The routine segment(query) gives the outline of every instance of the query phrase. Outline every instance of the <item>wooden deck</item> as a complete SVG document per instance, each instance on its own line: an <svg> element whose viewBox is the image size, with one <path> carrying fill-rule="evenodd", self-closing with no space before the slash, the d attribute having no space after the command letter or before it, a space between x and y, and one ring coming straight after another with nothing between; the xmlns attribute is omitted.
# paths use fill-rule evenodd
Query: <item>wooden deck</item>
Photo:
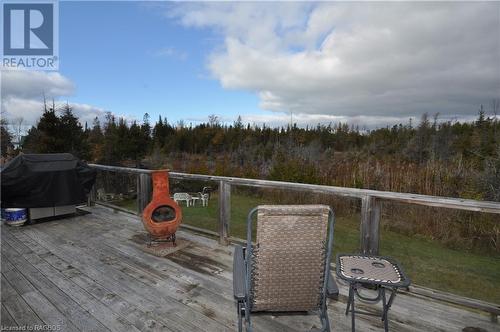
<svg viewBox="0 0 500 332"><path fill-rule="evenodd" d="M190 245L166 257L157 257L144 252L135 239L145 231L137 217L97 206L90 209L90 214L17 228L1 225L1 324L4 329L13 326L59 326L61 331L236 331L236 312L232 294L232 247L219 246L216 241L183 231L178 233L178 237L190 241ZM491 322L488 314L469 310L419 296L399 294L389 314L391 331L500 331L500 324ZM276 316L263 315L254 317L255 331L305 331L320 322L315 316ZM347 288L341 284L341 299L329 302L329 316L333 331L350 331L350 318L344 315ZM383 331L381 321L375 317L357 316L357 331ZM380 312L380 306L363 306L363 309Z"/></svg>

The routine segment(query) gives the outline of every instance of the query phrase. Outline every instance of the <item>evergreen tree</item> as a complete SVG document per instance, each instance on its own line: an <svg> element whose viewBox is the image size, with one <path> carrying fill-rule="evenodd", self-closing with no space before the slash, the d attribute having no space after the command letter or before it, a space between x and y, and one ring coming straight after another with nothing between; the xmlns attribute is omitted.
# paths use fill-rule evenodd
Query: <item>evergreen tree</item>
<svg viewBox="0 0 500 332"><path fill-rule="evenodd" d="M57 116L55 106L53 102L52 107L48 108L44 105L44 111L36 126L29 130L23 146L24 152L41 153L71 153L79 158L86 159L90 157L88 144L82 127L77 118L73 113L71 107L67 104L63 107L61 116Z"/></svg>
<svg viewBox="0 0 500 332"><path fill-rule="evenodd" d="M93 121L92 129L88 132L88 143L90 147L90 151L91 159L94 161L100 162L103 158L103 153L104 137L100 123L99 118L95 117Z"/></svg>
<svg viewBox="0 0 500 332"><path fill-rule="evenodd" d="M39 121L38 120L37 126L29 130L27 137L25 141L24 148L27 152L40 153L54 153L65 152L65 137L61 133L61 123L60 119L56 114L55 105L54 102L51 108L44 107L44 111Z"/></svg>
<svg viewBox="0 0 500 332"><path fill-rule="evenodd" d="M85 133L77 117L73 113L72 109L67 103L62 109L62 114L60 117L60 128L59 135L64 139L63 142L64 142L62 152L68 152L82 159L88 159L90 156Z"/></svg>
<svg viewBox="0 0 500 332"><path fill-rule="evenodd" d="M102 162L109 165L114 165L119 163L120 159L120 155L118 149L120 143L118 139L117 132L117 127L116 120L114 116L111 112L107 112L105 116L105 120L103 136L103 140L104 142L102 150Z"/></svg>

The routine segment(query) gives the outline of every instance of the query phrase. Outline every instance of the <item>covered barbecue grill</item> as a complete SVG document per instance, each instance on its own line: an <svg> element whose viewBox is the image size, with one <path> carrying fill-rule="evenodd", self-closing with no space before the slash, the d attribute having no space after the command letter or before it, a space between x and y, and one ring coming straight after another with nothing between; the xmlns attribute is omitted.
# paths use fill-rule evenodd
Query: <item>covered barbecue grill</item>
<svg viewBox="0 0 500 332"><path fill-rule="evenodd" d="M44 211L42 216L50 216L50 208L54 215L63 213L57 213L58 208L62 211L70 211L61 207L73 206L84 202L95 181L96 171L70 153L58 153L56 154L21 154L9 162L1 171L1 194L2 208L30 208L30 214L38 212L34 208L45 208L38 211Z"/></svg>

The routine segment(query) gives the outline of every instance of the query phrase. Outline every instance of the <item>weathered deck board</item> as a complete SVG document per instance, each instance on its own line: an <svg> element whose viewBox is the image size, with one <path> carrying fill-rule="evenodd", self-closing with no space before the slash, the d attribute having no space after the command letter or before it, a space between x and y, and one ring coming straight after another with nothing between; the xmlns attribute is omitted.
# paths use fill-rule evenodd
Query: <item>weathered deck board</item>
<svg viewBox="0 0 500 332"><path fill-rule="evenodd" d="M13 270L8 272L6 276L18 293L22 295L37 291L44 297L65 317L79 330L94 331L110 331L92 315L88 311L81 307L79 303L81 299L74 300L63 291L55 284L38 271L25 257L16 254L13 249L6 242L10 243L11 239L4 240L2 247L5 257L17 267ZM53 321L52 316L48 321ZM24 254L31 254L28 251ZM15 279L16 283L12 283ZM30 248L24 247L28 250Z"/></svg>
<svg viewBox="0 0 500 332"><path fill-rule="evenodd" d="M126 322L120 317L112 311L105 305L92 297L92 296L70 280L67 277L38 256L33 253L29 253L32 259L28 258L29 262L46 278L52 282L65 293L74 301L78 303L82 308L92 314L108 328L112 331L140 331L132 325ZM22 242L30 248L33 243L26 240ZM41 250L42 255L47 254L46 250ZM42 247L36 246L37 250Z"/></svg>
<svg viewBox="0 0 500 332"><path fill-rule="evenodd" d="M232 296L230 290L226 288L227 279L221 280L218 286L211 282L206 288L200 287L193 291L193 282L181 278L177 281L169 277L169 273L176 272L177 275L184 277L189 276L190 270L174 270L174 266L166 272L161 271L162 278L157 278L152 286L148 284L149 276L135 267L129 256L120 254L112 247L119 246L121 242L130 242L129 239L122 239L115 237L109 240L112 246L103 245L101 241L92 239L95 233L101 233L106 230L96 229L97 225L87 225L81 230L69 227L66 222L58 226L58 231L64 234L64 239L58 236L54 239L39 230L31 230L26 233L40 238L40 242L50 244L54 247L61 243L69 243L72 247L64 247L64 252L55 254L60 256L71 255L74 250L74 246L78 245L78 252L73 257L73 265L78 268L89 269L84 265L80 266L78 262L84 256L86 264L96 267L107 275L118 276L128 284L134 283L157 304L168 307L179 303L198 310L190 312L182 307L178 314L183 316L184 324L197 323L200 330L205 330L211 327L215 330L220 330L227 326L234 325ZM143 251L138 251L142 257L134 263L139 265L141 260L148 259L151 255L144 255ZM211 320L206 317L211 318L224 325L211 326ZM213 307L218 307L223 310L217 316L214 312ZM219 297L222 292L226 293L227 297L222 299ZM286 327L272 321L273 325L277 325L282 329ZM164 259L159 259L164 264L169 262ZM185 289L192 290L189 294L183 291ZM151 270L148 265L142 264L147 269ZM160 266L157 271L165 268L165 266ZM217 292L212 291L213 287L217 287ZM200 279L201 275L193 277ZM152 291L149 286L156 288ZM158 293L164 295L158 297ZM84 241L80 241L83 237Z"/></svg>
<svg viewBox="0 0 500 332"><path fill-rule="evenodd" d="M194 243L166 257L157 257L144 252L131 238L143 232L142 224L133 216L115 212L103 207L93 207L92 214L16 228L2 226L2 309L1 326L24 325L61 324L64 331L236 331L236 312L232 296L232 248L220 246L216 241L181 231L178 235ZM390 313L390 331L461 331L466 327L482 328L487 331L499 331L500 325L490 322L488 314L468 310L424 297L399 294ZM303 331L320 324L314 315L275 316L260 315L254 318L255 331ZM340 285L340 301L329 301L329 315L333 331L350 331L350 318L344 315L347 291L345 285ZM357 331L383 331L380 320L374 317L357 316ZM359 305L370 312L381 312L378 306Z"/></svg>
<svg viewBox="0 0 500 332"><path fill-rule="evenodd" d="M14 289L8 282L6 278L2 274L1 282L2 296L2 305L10 315L17 325L21 326L28 325L32 325L43 324L43 322L25 301ZM4 325L4 318L2 315L2 325Z"/></svg>
<svg viewBox="0 0 500 332"><path fill-rule="evenodd" d="M157 320L167 328L174 331L182 331L186 327L199 331L196 327L191 325L189 321L185 322L182 318L178 317L178 307L172 302L158 296L145 287L140 281L134 280L121 271L112 268L106 263L96 258L85 250L84 245L78 248L78 243L70 242L72 244L66 244L67 240L62 240L58 235L53 238L42 233L37 234L38 230L30 230L28 233L38 239L36 240L51 248L52 253L66 262L66 266L72 266L91 279L97 281L110 291L109 296L112 297L116 294L120 294L126 300L131 303L132 307L137 307L146 312L155 312L163 318Z"/></svg>

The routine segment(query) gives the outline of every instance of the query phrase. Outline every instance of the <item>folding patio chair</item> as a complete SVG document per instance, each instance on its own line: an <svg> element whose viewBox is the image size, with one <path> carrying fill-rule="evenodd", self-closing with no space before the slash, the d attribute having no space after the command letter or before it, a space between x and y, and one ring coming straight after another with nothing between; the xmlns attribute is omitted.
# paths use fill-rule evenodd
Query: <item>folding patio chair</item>
<svg viewBox="0 0 500 332"><path fill-rule="evenodd" d="M246 331L252 331L251 312L318 312L322 326L316 331L330 331L329 321L327 313L327 296L335 299L338 295L338 288L330 272L330 263L333 243L334 221L333 211L326 205L281 205L279 206L258 206L249 213L247 220L247 241L246 248L236 245L233 266L233 286L237 307L239 331L242 331L243 319L245 320ZM257 230L256 243L252 245L252 219L257 213Z"/></svg>

